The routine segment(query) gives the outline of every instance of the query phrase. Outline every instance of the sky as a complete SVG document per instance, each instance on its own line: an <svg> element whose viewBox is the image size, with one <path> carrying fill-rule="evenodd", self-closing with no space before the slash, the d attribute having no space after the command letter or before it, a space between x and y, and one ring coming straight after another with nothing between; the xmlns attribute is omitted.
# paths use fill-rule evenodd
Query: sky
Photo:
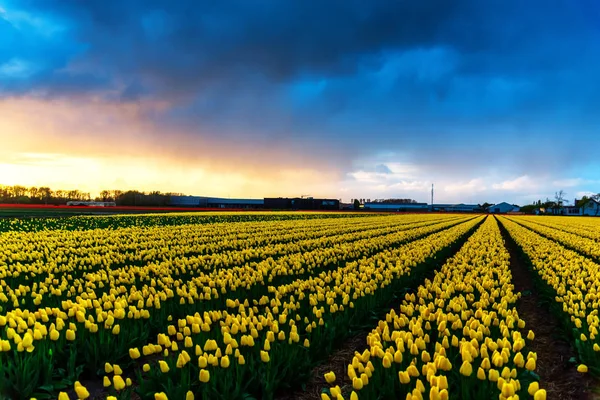
<svg viewBox="0 0 600 400"><path fill-rule="evenodd" d="M410 198L428 203L433 182L436 202L493 203L504 201L522 205L538 199L553 198L556 191L564 190L569 200L600 191L600 4L594 0L466 0L421 2L397 0L321 0L287 1L273 0L175 1L139 0L0 0L0 184L46 185L58 189L78 189L96 194L103 189L132 189L170 191L198 195L253 198L308 195L333 198Z"/></svg>

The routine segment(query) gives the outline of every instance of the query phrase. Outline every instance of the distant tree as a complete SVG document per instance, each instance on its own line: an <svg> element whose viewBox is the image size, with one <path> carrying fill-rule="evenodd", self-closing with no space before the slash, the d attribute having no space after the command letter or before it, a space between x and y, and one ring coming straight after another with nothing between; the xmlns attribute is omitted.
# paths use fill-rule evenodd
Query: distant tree
<svg viewBox="0 0 600 400"><path fill-rule="evenodd" d="M40 199L40 193L39 188L38 188L34 186L28 189L29 196L32 202L38 202Z"/></svg>
<svg viewBox="0 0 600 400"><path fill-rule="evenodd" d="M360 208L360 203L359 199L354 199L354 201L353 205L355 210L361 209Z"/></svg>
<svg viewBox="0 0 600 400"><path fill-rule="evenodd" d="M26 197L28 190L26 187L18 185L14 185L12 188L13 193L13 197L17 199L19 198Z"/></svg>
<svg viewBox="0 0 600 400"><path fill-rule="evenodd" d="M533 214L537 208L538 208L536 204L529 204L531 205L527 205L520 207L520 211L526 214Z"/></svg>
<svg viewBox="0 0 600 400"><path fill-rule="evenodd" d="M598 203L600 202L600 193L599 193L592 196L592 199ZM600 206L596 206L596 208L595 215L597 216L600 210Z"/></svg>
<svg viewBox="0 0 600 400"><path fill-rule="evenodd" d="M111 194L111 191L107 190L102 190L100 193L100 197L101 201L110 201L114 200L114 199Z"/></svg>
<svg viewBox="0 0 600 400"><path fill-rule="evenodd" d="M587 205L591 200L591 198L587 196L584 195L581 199L576 202L575 206L581 208L585 208Z"/></svg>
<svg viewBox="0 0 600 400"><path fill-rule="evenodd" d="M65 190L58 190L55 192L54 201L55 204L60 204L66 202L67 198L67 194Z"/></svg>
<svg viewBox="0 0 600 400"><path fill-rule="evenodd" d="M39 194L42 201L46 204L52 200L53 195L53 191L48 187L40 187L39 190Z"/></svg>
<svg viewBox="0 0 600 400"><path fill-rule="evenodd" d="M561 191L555 192L555 205L554 203L555 214L558 214L562 208L564 204L564 199L566 195L566 194L563 190L559 190Z"/></svg>
<svg viewBox="0 0 600 400"><path fill-rule="evenodd" d="M491 203L485 202L482 204L478 204L478 205L481 209L486 210L491 206L494 204Z"/></svg>

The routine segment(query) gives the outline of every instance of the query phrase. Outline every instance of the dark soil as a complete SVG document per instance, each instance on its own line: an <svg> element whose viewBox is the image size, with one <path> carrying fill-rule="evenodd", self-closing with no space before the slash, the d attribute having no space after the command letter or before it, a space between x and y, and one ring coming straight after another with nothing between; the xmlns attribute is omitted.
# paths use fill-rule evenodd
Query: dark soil
<svg viewBox="0 0 600 400"><path fill-rule="evenodd" d="M561 334L563 331L557 319L542 303L542 299L537 294L530 271L518 247L503 226L499 222L506 247L510 254L510 264L515 292L521 292L521 298L517 304L517 310L520 317L526 321L526 327L522 333L526 335L530 328L535 334L535 339L528 342L528 347L537 354L536 372L540 377L540 387L547 390L547 399L574 400L598 399L598 395L591 392L594 382L591 376L577 372L575 363L569 361L576 353L569 343Z"/></svg>

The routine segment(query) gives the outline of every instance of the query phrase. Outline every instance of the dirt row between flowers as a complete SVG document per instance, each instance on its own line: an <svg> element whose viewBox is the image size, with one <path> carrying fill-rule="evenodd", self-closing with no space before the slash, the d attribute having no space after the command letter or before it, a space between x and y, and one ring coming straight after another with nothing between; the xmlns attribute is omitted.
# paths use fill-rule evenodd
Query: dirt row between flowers
<svg viewBox="0 0 600 400"><path fill-rule="evenodd" d="M521 297L517 304L517 309L520 318L524 319L527 325L523 333L527 333L530 328L535 334L535 338L532 342L528 342L528 347L538 355L536 372L540 378L540 387L546 389L548 399L572 400L599 399L598 395L593 393L592 388L597 385L590 375L577 372L575 363L571 361L575 359L576 354L574 349L566 339L564 331L555 315L550 312L547 299L543 299L539 294L532 276L535 271L530 270L527 259L500 221L498 223L510 256L510 266L516 293L521 292Z"/></svg>

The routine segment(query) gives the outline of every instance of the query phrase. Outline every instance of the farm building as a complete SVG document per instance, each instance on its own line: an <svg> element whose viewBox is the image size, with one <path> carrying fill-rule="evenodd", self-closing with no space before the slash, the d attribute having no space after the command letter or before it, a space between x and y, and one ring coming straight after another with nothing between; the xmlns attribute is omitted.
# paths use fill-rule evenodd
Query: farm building
<svg viewBox="0 0 600 400"><path fill-rule="evenodd" d="M182 207L200 207L201 197L199 196L170 196L169 201L169 206Z"/></svg>
<svg viewBox="0 0 600 400"><path fill-rule="evenodd" d="M340 210L340 204L338 199L317 199L310 197L306 198L264 198L264 208L269 209L281 209L304 210Z"/></svg>
<svg viewBox="0 0 600 400"><path fill-rule="evenodd" d="M578 215L596 216L600 215L600 203L597 201L593 199L589 199L589 200L585 205L585 206L580 208L579 211Z"/></svg>
<svg viewBox="0 0 600 400"><path fill-rule="evenodd" d="M100 207L112 207L116 206L116 203L114 202L91 201L69 201L65 204L68 206L79 206Z"/></svg>
<svg viewBox="0 0 600 400"><path fill-rule="evenodd" d="M476 204L467 204L462 203L458 204L433 204L433 211L454 212L477 212L481 211L481 207Z"/></svg>
<svg viewBox="0 0 600 400"><path fill-rule="evenodd" d="M364 210L383 211L425 211L429 210L430 206L426 203L390 203L372 202L368 202L364 204Z"/></svg>
<svg viewBox="0 0 600 400"><path fill-rule="evenodd" d="M569 206L564 206L563 208L562 206L561 213L563 215L581 215L582 209L585 207Z"/></svg>
<svg viewBox="0 0 600 400"><path fill-rule="evenodd" d="M501 213L518 212L520 209L520 207L504 202L502 202L488 207L488 211L491 213Z"/></svg>
<svg viewBox="0 0 600 400"><path fill-rule="evenodd" d="M207 197L202 199L202 207L215 208L223 208L246 209L255 209L264 207L264 199L255 199L217 198Z"/></svg>
<svg viewBox="0 0 600 400"><path fill-rule="evenodd" d="M264 203L264 199L240 199L218 198L198 196L171 196L169 202L169 206L182 207L220 208L250 209L257 208L263 208Z"/></svg>

